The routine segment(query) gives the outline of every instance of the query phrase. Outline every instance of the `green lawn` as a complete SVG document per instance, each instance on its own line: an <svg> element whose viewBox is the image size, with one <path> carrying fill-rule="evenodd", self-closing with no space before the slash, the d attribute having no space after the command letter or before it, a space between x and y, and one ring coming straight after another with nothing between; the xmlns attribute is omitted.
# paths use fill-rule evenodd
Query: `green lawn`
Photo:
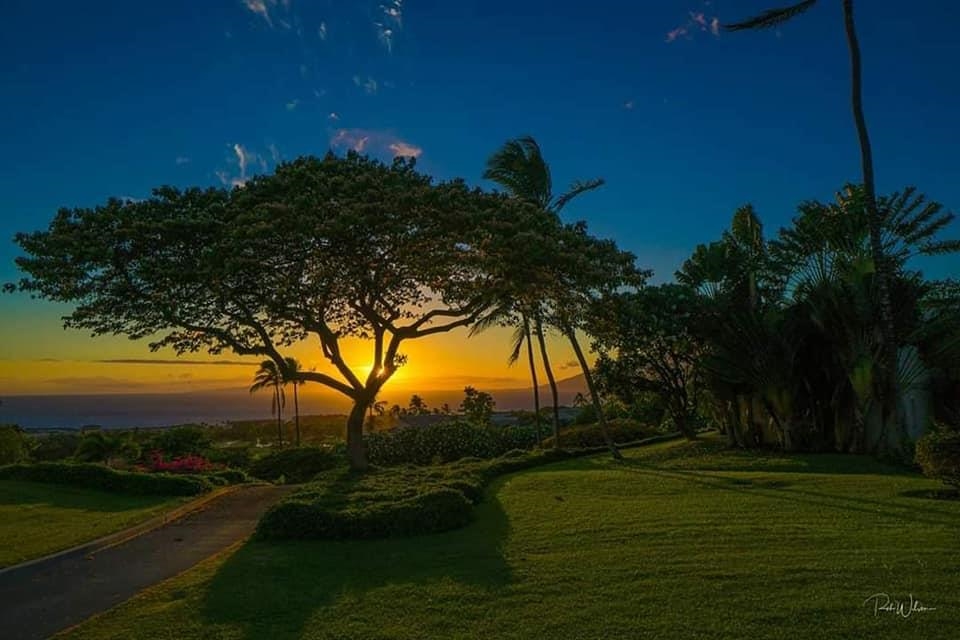
<svg viewBox="0 0 960 640"><path fill-rule="evenodd" d="M75 546L135 524L183 502L183 498L120 495L60 485L2 480L0 486L0 568Z"/></svg>
<svg viewBox="0 0 960 640"><path fill-rule="evenodd" d="M601 456L564 462L509 476L494 485L474 524L463 530L411 539L355 542L248 543L144 594L68 633L71 640L219 638L290 640L301 638L511 639L728 638L840 639L891 638L957 639L960 635L960 502L921 497L939 484L862 459L828 455L787 457L714 452L716 441L701 444L669 443L627 452L627 462L618 465ZM869 596L883 592L904 600L911 595L934 609L900 618L863 604Z"/></svg>

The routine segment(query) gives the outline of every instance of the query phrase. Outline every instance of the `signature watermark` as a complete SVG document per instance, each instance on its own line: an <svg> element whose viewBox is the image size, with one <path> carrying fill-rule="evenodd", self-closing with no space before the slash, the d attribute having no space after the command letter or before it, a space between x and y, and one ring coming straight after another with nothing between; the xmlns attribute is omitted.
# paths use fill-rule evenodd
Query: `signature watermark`
<svg viewBox="0 0 960 640"><path fill-rule="evenodd" d="M887 613L904 618L909 618L914 614L935 611L935 607L925 606L919 599L915 599L911 593L906 601L897 599L885 593L877 593L868 597L863 604L872 607L875 617L879 616L883 613Z"/></svg>

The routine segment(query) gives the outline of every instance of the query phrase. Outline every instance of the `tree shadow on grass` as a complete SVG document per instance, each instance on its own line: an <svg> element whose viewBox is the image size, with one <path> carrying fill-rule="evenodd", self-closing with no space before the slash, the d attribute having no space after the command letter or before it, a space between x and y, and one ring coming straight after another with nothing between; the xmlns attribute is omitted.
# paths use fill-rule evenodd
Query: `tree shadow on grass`
<svg viewBox="0 0 960 640"><path fill-rule="evenodd" d="M960 524L960 514L954 511L934 508L930 503L903 504L881 499L871 499L820 491L804 487L801 481L792 483L770 478L738 478L707 473L701 470L675 469L662 469L638 460L627 460L622 463L622 469L661 478L678 480L695 484L706 488L750 494L787 502L824 507L831 507L885 517L934 525L955 526ZM748 471L759 471L755 467ZM781 468L774 472L784 472ZM724 467L723 471L732 471Z"/></svg>
<svg viewBox="0 0 960 640"><path fill-rule="evenodd" d="M13 481L2 481L0 485L0 506L32 506L100 512L119 512L147 508L169 502L172 498L161 496L148 496L126 495L60 485Z"/></svg>
<svg viewBox="0 0 960 640"><path fill-rule="evenodd" d="M440 534L366 541L343 541L249 542L232 555L219 569L207 588L202 610L206 622L241 627L247 639L293 640L301 637L308 619L343 599L358 604L379 587L402 585L406 589L415 589L440 581L452 581L491 591L502 590L512 581L511 570L501 551L510 533L509 521L497 497L498 482L489 489L486 500L475 508L474 521L465 528Z"/></svg>

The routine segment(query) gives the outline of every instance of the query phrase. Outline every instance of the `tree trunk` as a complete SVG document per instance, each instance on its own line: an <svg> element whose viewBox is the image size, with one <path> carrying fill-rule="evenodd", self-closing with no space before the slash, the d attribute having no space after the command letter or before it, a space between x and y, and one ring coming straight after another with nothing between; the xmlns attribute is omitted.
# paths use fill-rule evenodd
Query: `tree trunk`
<svg viewBox="0 0 960 640"><path fill-rule="evenodd" d="M897 409L897 349L892 304L889 287L891 275L882 242L882 218L877 206L872 151L862 103L862 75L860 51L854 20L853 0L844 0L842 4L851 65L851 104L861 152L861 161L872 258L874 262L879 305L878 322L880 328L882 369L879 401L883 418L883 438L878 453L901 455L902 426Z"/></svg>
<svg viewBox="0 0 960 640"><path fill-rule="evenodd" d="M368 403L360 399L357 399L348 417L347 426L347 453L350 469L356 471L366 471L369 467L365 443L363 437L363 426Z"/></svg>
<svg viewBox="0 0 960 640"><path fill-rule="evenodd" d="M275 398L277 414L278 442L279 448L283 447L282 418L281 398L279 385L275 385Z"/></svg>
<svg viewBox="0 0 960 640"><path fill-rule="evenodd" d="M524 315L523 320L528 359L529 366L532 380L535 416L535 432L537 447L541 447L541 426L540 403L538 379L535 365L534 352L531 340L532 337L528 318Z"/></svg>
<svg viewBox="0 0 960 640"><path fill-rule="evenodd" d="M553 425L554 447L559 449L560 445L560 427L558 389L555 378L553 374L548 355L543 332L542 321L538 313L535 319L535 326L542 358L551 391L553 403Z"/></svg>
<svg viewBox="0 0 960 640"><path fill-rule="evenodd" d="M300 416L299 412L298 395L298 386L295 382L293 390L294 394L295 414L295 428L296 446L298 449L301 445Z"/></svg>
<svg viewBox="0 0 960 640"><path fill-rule="evenodd" d="M564 330L575 352L578 361L583 372L595 411L597 412L600 429L606 445L615 460L622 460L623 458L609 434L606 422L590 369L575 334L574 330L568 326L564 326Z"/></svg>

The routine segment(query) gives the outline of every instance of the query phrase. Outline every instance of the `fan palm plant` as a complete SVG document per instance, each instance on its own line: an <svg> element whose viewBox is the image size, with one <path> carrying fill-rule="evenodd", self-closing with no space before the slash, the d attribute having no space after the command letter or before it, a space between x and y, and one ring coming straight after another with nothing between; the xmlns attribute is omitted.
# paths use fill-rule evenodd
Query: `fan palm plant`
<svg viewBox="0 0 960 640"><path fill-rule="evenodd" d="M282 411L285 405L285 394L283 390L284 378L282 371L273 360L264 360L255 374L253 384L249 390L251 394L267 388L272 388L271 415L276 415L278 440L279 447L283 447Z"/></svg>
<svg viewBox="0 0 960 640"><path fill-rule="evenodd" d="M888 434L888 443L898 442L901 428L896 412L897 392L896 388L897 348L890 291L891 269L883 249L882 232L882 217L877 204L872 149L863 108L862 93L862 69L860 48L855 26L853 0L841 0L847 42L851 68L851 105L860 148L862 174L872 259L875 263L878 300L877 318L881 337L881 360L883 364L883 374L880 399L883 410L889 417L894 434ZM746 20L725 25L724 30L731 31L766 29L781 25L813 8L819 0L804 0L789 6L768 10Z"/></svg>

